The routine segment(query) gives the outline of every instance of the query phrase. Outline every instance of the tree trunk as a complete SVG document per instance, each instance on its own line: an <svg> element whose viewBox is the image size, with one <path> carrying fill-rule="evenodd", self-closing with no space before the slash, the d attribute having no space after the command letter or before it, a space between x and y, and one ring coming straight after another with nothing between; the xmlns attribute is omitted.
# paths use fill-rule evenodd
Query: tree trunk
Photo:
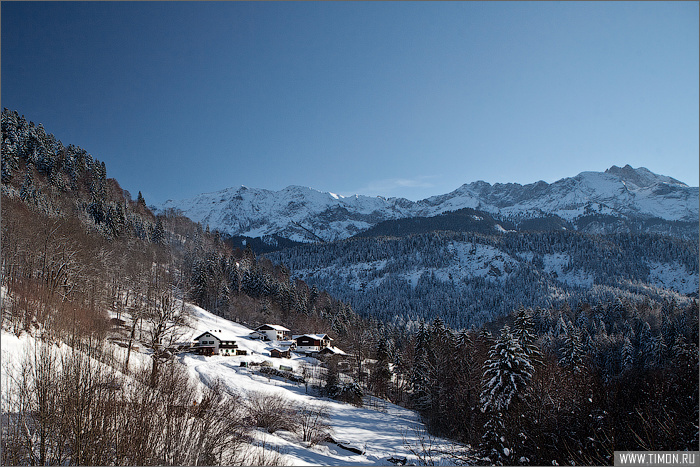
<svg viewBox="0 0 700 467"><path fill-rule="evenodd" d="M129 373L129 362L132 345L135 336L136 326L138 319L134 319L136 320L133 320L131 332L128 345L126 359L125 358L124 369L124 373L127 374Z"/></svg>

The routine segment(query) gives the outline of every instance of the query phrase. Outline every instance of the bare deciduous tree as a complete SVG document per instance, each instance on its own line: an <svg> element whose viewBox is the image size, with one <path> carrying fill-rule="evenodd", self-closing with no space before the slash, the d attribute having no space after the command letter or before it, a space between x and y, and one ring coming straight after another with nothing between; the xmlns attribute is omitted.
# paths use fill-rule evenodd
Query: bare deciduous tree
<svg viewBox="0 0 700 467"><path fill-rule="evenodd" d="M324 440L330 435L331 427L329 423L330 413L327 406L321 404L317 405L307 404L303 404L297 407L296 414L297 430L301 435L303 442L307 442L309 446L313 446Z"/></svg>

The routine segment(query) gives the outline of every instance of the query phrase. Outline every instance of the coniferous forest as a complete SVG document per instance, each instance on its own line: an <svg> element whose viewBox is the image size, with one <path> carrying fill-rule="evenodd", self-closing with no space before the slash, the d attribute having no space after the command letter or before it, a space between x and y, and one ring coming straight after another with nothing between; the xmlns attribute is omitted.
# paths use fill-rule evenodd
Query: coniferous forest
<svg viewBox="0 0 700 467"><path fill-rule="evenodd" d="M274 321L290 328L323 329L351 356L344 366L334 356L325 361L326 375L318 394L360 404L368 394L417 411L429 429L426 438L445 437L455 442L450 452L433 452L429 442L415 449L421 462L429 466L438 454L452 463L472 465L611 465L614 450L698 450L698 295L673 293L649 284L650 262L675 264L692 272L698 272L698 240L640 233L598 236L573 232L526 232L497 236L480 233L424 232L402 237L376 237L296 247L261 256L249 248L234 248L228 237L170 211L154 216L140 192L135 199L107 174L107 167L78 146L67 145L14 111L2 111L2 328L16 335L31 334L45 343L25 358L14 386L12 401L3 396L1 464L161 465L220 464L254 465L275 464L280 458L255 457L248 449L253 429L261 426L252 408L212 387L195 406L192 387L170 351L187 316L183 302L190 301L222 317L251 327ZM128 351L138 344L154 349L149 367L135 370L110 351L111 315L128 322ZM477 277L448 276L460 251L489 258L493 267ZM411 280L402 274L419 267L434 269ZM58 354L48 349L55 344L69 350ZM371 265L366 268L342 268L359 263ZM338 274L317 274L330 268ZM566 257L554 267L551 260Z"/></svg>
<svg viewBox="0 0 700 467"><path fill-rule="evenodd" d="M654 234L628 233L597 235L565 230L512 232L493 234L447 231L434 231L402 237L360 237L329 243L298 246L265 255L274 261L285 264L295 276L326 290L351 304L360 314L409 326L438 317L454 329L479 327L509 313L520 305L536 308L603 304L619 298L633 302L651 301L658 304L672 299L686 303L697 299L698 239L679 238ZM677 284L685 293L676 292L658 282L659 275L650 265L671 271Z"/></svg>

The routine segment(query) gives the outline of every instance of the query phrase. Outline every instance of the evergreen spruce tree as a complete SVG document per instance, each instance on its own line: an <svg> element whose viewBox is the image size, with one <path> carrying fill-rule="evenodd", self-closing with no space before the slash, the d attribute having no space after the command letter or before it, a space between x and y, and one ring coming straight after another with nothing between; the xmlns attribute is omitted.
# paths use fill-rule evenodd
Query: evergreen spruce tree
<svg viewBox="0 0 700 467"><path fill-rule="evenodd" d="M161 215L156 218L156 223L152 235L152 242L156 244L165 244L165 232Z"/></svg>
<svg viewBox="0 0 700 467"><path fill-rule="evenodd" d="M565 327L564 332L564 342L561 350L562 356L559 363L573 373L578 374L583 368L583 358L584 354L583 345L583 339L580 329L569 322Z"/></svg>
<svg viewBox="0 0 700 467"><path fill-rule="evenodd" d="M666 344L663 334L659 334L650 338L645 348L646 362L648 367L654 367L659 366L663 363L663 359L666 352Z"/></svg>
<svg viewBox="0 0 700 467"><path fill-rule="evenodd" d="M629 338L625 336L621 350L621 358L622 370L630 368L634 365L634 349L632 344Z"/></svg>
<svg viewBox="0 0 700 467"><path fill-rule="evenodd" d="M376 354L376 361L371 376L371 380L372 388L376 396L384 398L387 394L391 377L391 372L389 364L391 360L389 341L385 336L381 335L377 340L375 356Z"/></svg>
<svg viewBox="0 0 700 467"><path fill-rule="evenodd" d="M525 353L533 364L537 364L542 362L542 354L536 342L534 326L534 321L532 311L522 306L516 311L513 329L513 333Z"/></svg>
<svg viewBox="0 0 700 467"><path fill-rule="evenodd" d="M431 390L432 383L431 379L432 369L431 361L429 357L429 334L425 328L425 324L421 321L416 337L414 356L414 361L410 379L412 390L412 399L415 409L421 413L432 407Z"/></svg>
<svg viewBox="0 0 700 467"><path fill-rule="evenodd" d="M5 115L3 111L2 128L3 137L2 144L2 183L9 183L15 171L19 170L19 158L17 151L16 143L6 134ZM11 131L9 128L6 129Z"/></svg>
<svg viewBox="0 0 700 467"><path fill-rule="evenodd" d="M27 201L33 198L35 194L35 190L33 180L33 176L31 171L31 167L32 166L28 165L26 174L22 185L20 189L20 197L23 201Z"/></svg>
<svg viewBox="0 0 700 467"><path fill-rule="evenodd" d="M487 411L502 412L508 410L512 403L521 400L525 395L525 389L533 374L534 369L528 356L508 326L504 326L489 353L489 357L484 365L483 388L481 396L482 410Z"/></svg>
<svg viewBox="0 0 700 467"><path fill-rule="evenodd" d="M482 453L489 457L491 461L497 464L511 464L518 440L512 435L512 429L504 423L509 419L510 411L525 398L527 388L534 371L533 365L517 339L511 332L509 326L504 326L489 353L489 357L484 365L484 372L482 381L481 406L482 411L488 413L488 421L485 426L485 431L482 441Z"/></svg>

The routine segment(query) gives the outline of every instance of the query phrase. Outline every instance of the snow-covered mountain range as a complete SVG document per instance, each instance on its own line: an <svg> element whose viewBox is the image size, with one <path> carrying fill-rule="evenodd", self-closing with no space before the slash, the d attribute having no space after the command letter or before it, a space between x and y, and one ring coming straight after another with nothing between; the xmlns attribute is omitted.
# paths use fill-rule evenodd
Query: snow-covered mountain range
<svg viewBox="0 0 700 467"><path fill-rule="evenodd" d="M402 198L387 198L358 195L346 197L305 187L291 186L279 191L241 187L202 194L190 199L175 201L171 200L153 208L161 212L167 209L177 209L193 220L231 235L258 237L275 235L300 242L329 241L347 238L364 231L383 221L415 217L429 217L465 208L477 209L508 219L526 219L553 215L575 224L578 219L599 215L609 218L642 220L679 221L697 223L699 190L670 177L656 174L643 167L635 169L627 165L623 167L612 166L604 172L586 172L548 184L543 181L525 185L514 183L492 185L483 181L466 184L451 192L415 202Z"/></svg>

